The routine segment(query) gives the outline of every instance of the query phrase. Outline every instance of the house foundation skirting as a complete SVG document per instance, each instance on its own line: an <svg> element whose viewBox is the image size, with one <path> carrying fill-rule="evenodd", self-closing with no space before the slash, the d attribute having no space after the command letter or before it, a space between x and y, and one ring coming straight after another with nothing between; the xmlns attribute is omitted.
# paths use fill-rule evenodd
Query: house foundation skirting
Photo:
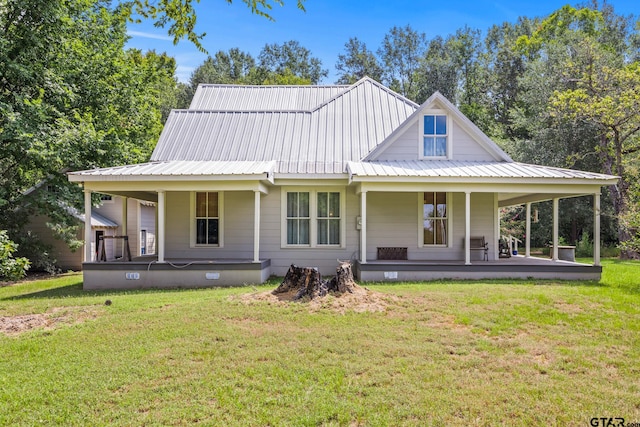
<svg viewBox="0 0 640 427"><path fill-rule="evenodd" d="M248 284L259 284L265 282L270 275L270 260L262 260L255 262L243 261L185 261L160 263L154 262L113 262L87 263L83 264L83 289L88 290L115 289L170 288L189 288L227 286L240 286Z"/></svg>
<svg viewBox="0 0 640 427"><path fill-rule="evenodd" d="M568 280L588 280L599 281L601 277L602 267L575 263L548 263L543 265L525 264L478 263L470 265L459 263L439 264L407 261L396 263L374 261L366 264L355 262L354 270L358 280L382 282L387 281L422 281L452 279L545 279Z"/></svg>

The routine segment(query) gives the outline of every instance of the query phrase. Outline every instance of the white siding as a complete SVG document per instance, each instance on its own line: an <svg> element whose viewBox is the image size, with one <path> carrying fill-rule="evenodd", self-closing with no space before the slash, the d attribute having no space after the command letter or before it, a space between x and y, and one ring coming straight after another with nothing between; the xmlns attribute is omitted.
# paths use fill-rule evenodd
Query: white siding
<svg viewBox="0 0 640 427"><path fill-rule="evenodd" d="M262 199L262 209L261 228L262 232L260 257L271 259L271 270L273 274L284 275L289 267L293 263L300 266L308 266L317 267L322 275L335 275L335 271L338 264L337 260L348 260L353 259L357 256L359 233L356 229L356 218L359 214L359 198L350 187L345 190L346 211L343 217L346 229L346 243L344 248L281 248L281 193L278 188L274 188L269 194ZM308 187L300 187L300 191L307 191Z"/></svg>
<svg viewBox="0 0 640 427"><path fill-rule="evenodd" d="M461 161L495 161L496 159L490 154L461 127L454 121L453 126L453 155L451 159Z"/></svg>
<svg viewBox="0 0 640 427"><path fill-rule="evenodd" d="M401 135L382 153L376 157L376 161L411 160L416 160L420 159L421 139L418 120L413 125L409 126L407 130ZM454 120L452 128L452 160L465 161L494 161L497 160L476 141L458 124Z"/></svg>
<svg viewBox="0 0 640 427"><path fill-rule="evenodd" d="M378 247L408 247L408 260L425 260L441 261L464 260L464 232L465 228L464 207L464 193L454 193L451 198L452 202L450 209L451 214L449 235L452 240L450 247L418 247L419 231L419 196L415 193L384 193L368 192L367 209L367 260L376 260ZM471 236L484 236L489 243L489 255L492 260L494 247L493 238L494 234L493 193L476 193L471 195ZM480 259L480 253L472 253L472 260Z"/></svg>
<svg viewBox="0 0 640 427"><path fill-rule="evenodd" d="M168 192L166 220L167 224L166 239L166 258L217 259L253 259L253 240L254 194L250 192L235 192L229 191L224 193L224 243L223 247L202 248L202 247L191 248L189 240L190 226L189 192ZM346 228L346 248L281 248L281 193L278 187L271 189L270 193L261 197L261 216L260 259L271 259L271 270L273 274L284 275L290 264L318 267L323 275L333 275L337 266L337 259L345 260L354 259L357 253L359 233L355 228L356 218L359 214L359 198L351 188L345 191L346 203L346 211L343 217ZM305 187L301 187L299 191L305 191Z"/></svg>
<svg viewBox="0 0 640 427"><path fill-rule="evenodd" d="M400 193L388 193L368 192L367 241L368 260L376 260L376 247L389 246L407 247L410 260L464 260L464 193L453 194L451 211L453 215L451 222L452 244L450 248L418 248L418 194L414 192ZM202 259L253 259L253 228L254 196L252 192L224 192L224 247L191 248L189 244L190 223L189 192L167 192L167 258ZM353 260L357 258L359 247L359 232L356 228L356 219L360 213L360 198L352 188L345 188L346 210L343 216L346 233L345 248L281 248L281 190L275 186L267 195L261 195L261 214L260 259L271 259L271 273L282 276L291 264L317 267L323 275L334 275L338 260ZM472 194L472 236L484 236L490 243L490 258L493 258L493 226L494 222L493 205L493 194L478 194ZM300 187L300 191L307 191L310 187Z"/></svg>
<svg viewBox="0 0 640 427"><path fill-rule="evenodd" d="M417 160L419 157L419 150L420 146L419 141L419 129L418 122L416 122L411 126L390 145L376 160L380 161L389 160Z"/></svg>

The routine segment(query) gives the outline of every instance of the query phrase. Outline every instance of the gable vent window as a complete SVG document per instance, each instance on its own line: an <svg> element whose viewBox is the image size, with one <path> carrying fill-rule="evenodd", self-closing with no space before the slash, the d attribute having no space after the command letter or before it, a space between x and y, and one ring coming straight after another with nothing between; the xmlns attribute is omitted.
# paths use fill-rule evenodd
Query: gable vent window
<svg viewBox="0 0 640 427"><path fill-rule="evenodd" d="M423 123L423 157L447 157L448 133L447 115L432 114L430 115L425 115Z"/></svg>

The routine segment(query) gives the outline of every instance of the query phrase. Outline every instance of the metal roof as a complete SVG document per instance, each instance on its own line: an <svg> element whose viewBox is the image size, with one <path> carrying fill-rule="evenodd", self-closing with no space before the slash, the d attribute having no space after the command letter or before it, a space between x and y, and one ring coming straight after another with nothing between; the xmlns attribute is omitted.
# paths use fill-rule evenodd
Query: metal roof
<svg viewBox="0 0 640 427"><path fill-rule="evenodd" d="M120 226L115 222L102 215L97 213L92 209L91 218L91 226L93 227L112 228L116 228ZM84 223L85 221L85 214L80 212L76 209L72 207L66 207L68 212L79 220Z"/></svg>
<svg viewBox="0 0 640 427"><path fill-rule="evenodd" d="M510 179L523 178L601 180L614 180L618 177L596 173L513 162L480 162L466 161L435 160L431 161L383 161L361 162L348 162L347 169L351 178L396 177L443 178L495 178Z"/></svg>
<svg viewBox="0 0 640 427"><path fill-rule="evenodd" d="M289 93L318 91L314 101L323 101L308 109L290 110L293 104L283 99L281 108L268 111L257 109L243 111L217 110L173 110L169 117L151 159L155 161L181 160L220 161L277 161L276 172L287 173L294 170L298 173L315 173L318 169L326 173L344 173L346 161L361 159L386 138L417 109L418 105L366 77L354 85L346 87L332 86L327 89L321 86L296 87ZM252 87L247 90L239 86L216 87L230 99L232 108L236 103L243 104L251 97L242 95L243 92L259 92L259 88ZM302 104L311 105L309 95ZM327 100L336 88L342 89ZM239 93L236 98L231 97L230 91ZM287 92L286 87L281 93Z"/></svg>
<svg viewBox="0 0 640 427"><path fill-rule="evenodd" d="M311 110L349 88L341 85L329 86L249 86L200 84L197 89L191 102L189 109L204 110L251 111L288 110L296 111L305 110Z"/></svg>
<svg viewBox="0 0 640 427"><path fill-rule="evenodd" d="M159 161L140 164L80 171L69 173L69 180L74 181L79 181L95 179L102 180L106 177L133 179L137 177L176 177L183 176L187 177L202 176L206 177L219 176L242 176L253 175L270 177L275 166L275 162L271 161Z"/></svg>

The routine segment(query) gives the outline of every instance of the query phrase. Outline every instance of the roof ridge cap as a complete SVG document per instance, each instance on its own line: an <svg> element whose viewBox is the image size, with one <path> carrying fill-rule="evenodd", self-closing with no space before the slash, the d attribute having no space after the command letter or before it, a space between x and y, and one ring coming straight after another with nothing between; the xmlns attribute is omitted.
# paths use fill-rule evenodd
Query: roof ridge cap
<svg viewBox="0 0 640 427"><path fill-rule="evenodd" d="M390 89L385 86L381 83L367 76L365 76L359 80L351 85L345 88L345 90L324 101L310 112L315 112L323 108L329 104L342 97L365 83L369 83L374 85L379 89L400 100L415 108L419 107L418 104Z"/></svg>

